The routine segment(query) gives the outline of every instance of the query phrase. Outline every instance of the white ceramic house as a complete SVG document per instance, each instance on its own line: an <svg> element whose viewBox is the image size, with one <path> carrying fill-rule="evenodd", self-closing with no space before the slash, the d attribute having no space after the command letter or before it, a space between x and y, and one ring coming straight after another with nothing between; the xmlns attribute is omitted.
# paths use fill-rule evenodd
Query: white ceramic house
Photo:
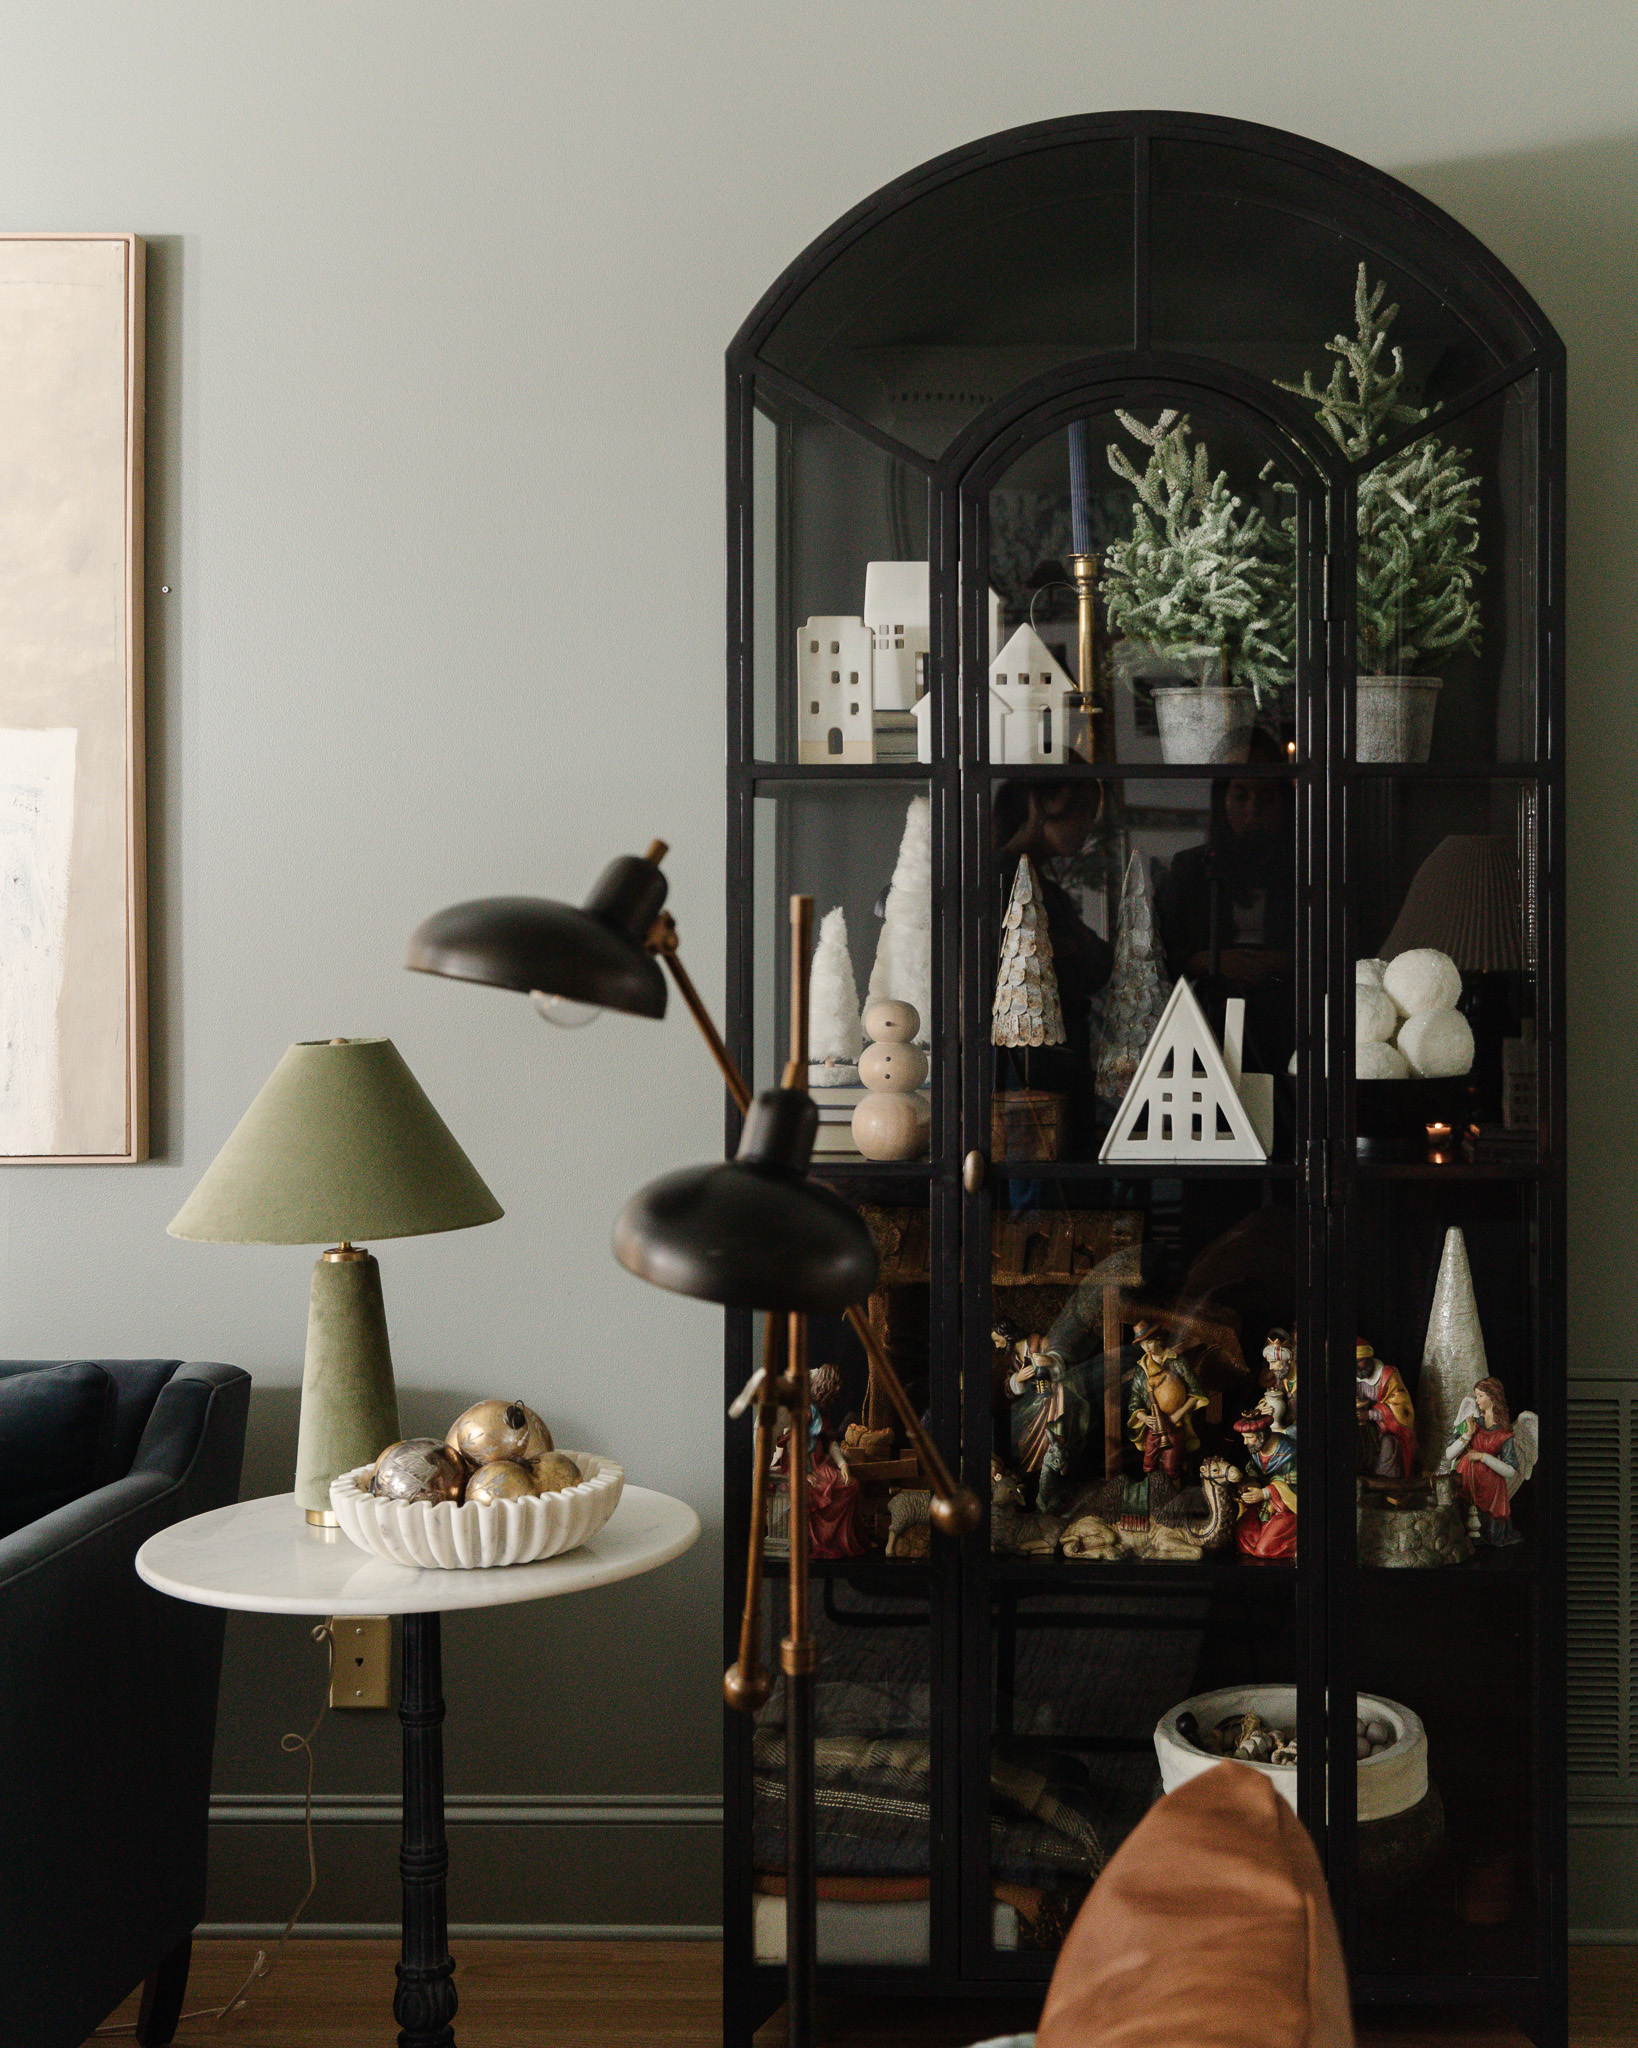
<svg viewBox="0 0 1638 2048"><path fill-rule="evenodd" d="M866 566L864 620L873 636L875 706L876 710L910 712L918 699L918 684L929 648L929 570L927 562L871 562Z"/></svg>
<svg viewBox="0 0 1638 2048"><path fill-rule="evenodd" d="M912 707L917 729L917 756L919 763L930 764L933 758L930 718L931 692L920 697ZM988 642L990 659L993 664L1001 649L1004 613L1002 600L992 588L987 594ZM994 729L992 720L992 759L999 759L993 748Z"/></svg>
<svg viewBox="0 0 1638 2048"><path fill-rule="evenodd" d="M871 762L875 761L872 633L861 618L823 615L809 618L797 636L798 759L801 764Z"/></svg>
<svg viewBox="0 0 1638 2048"><path fill-rule="evenodd" d="M990 760L1011 765L1061 763L1065 756L1064 740L1067 701L1076 686L1033 628L1026 623L1019 627L991 663L990 678Z"/></svg>

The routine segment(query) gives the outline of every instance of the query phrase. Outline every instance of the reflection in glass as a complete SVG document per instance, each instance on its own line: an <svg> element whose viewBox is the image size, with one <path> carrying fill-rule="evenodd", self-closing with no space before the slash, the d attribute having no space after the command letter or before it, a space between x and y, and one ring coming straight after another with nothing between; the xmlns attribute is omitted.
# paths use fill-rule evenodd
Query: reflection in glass
<svg viewBox="0 0 1638 2048"><path fill-rule="evenodd" d="M925 1966L930 1956L931 1767L929 1609L924 1598L882 1594L829 1575L813 1587L812 1630L818 1658L815 1698L816 1857L819 1961ZM786 1775L784 1691L782 1682L757 1718L753 1739L754 1951L759 1962L784 1960ZM768 1588L774 1629L777 1634L786 1590L782 1582Z"/></svg>
<svg viewBox="0 0 1638 2048"><path fill-rule="evenodd" d="M1404 1072L1374 1057L1368 1043L1356 1045L1356 1150L1371 1161L1531 1166L1538 1157L1541 1106L1536 1086L1537 950L1537 794L1533 784L1495 780L1406 779L1385 774L1360 779L1350 811L1347 900L1357 972L1382 977L1378 963L1428 951L1445 956L1442 1001L1454 1005L1467 1030L1451 1059ZM1418 1016L1393 1019L1398 1049L1436 1046ZM1396 965L1386 971L1403 997L1408 986ZM1361 996L1361 1038L1370 1027Z"/></svg>
<svg viewBox="0 0 1638 2048"><path fill-rule="evenodd" d="M999 1577L993 1583L990 1875L995 1897L1017 1901L1021 1947L1057 1948L1090 1884L1162 1790L1156 1727L1183 1702L1230 1687L1276 1688L1287 1720L1295 1720L1293 1604L1285 1594L1289 1581L1249 1578L1240 1592L1171 1586L1140 1597L1075 1592Z"/></svg>
<svg viewBox="0 0 1638 2048"><path fill-rule="evenodd" d="M1244 1004L1241 1062L1245 1074L1273 1077L1275 1156L1289 1158L1294 1101L1289 1067L1295 1046L1295 784L1288 776L1264 773L1196 781L1002 781L995 788L992 820L998 945L992 1145L995 1158L1007 1161L1095 1160L1178 978L1186 979L1220 1045L1234 1000ZM1062 1017L1062 1039L1018 1044L1003 1012L1049 978ZM1032 938L1026 921L1008 923L1024 864L1042 933ZM1254 766L1279 766L1278 742L1253 735ZM1039 1106L1043 1095L1060 1105L1050 1117Z"/></svg>
<svg viewBox="0 0 1638 2048"><path fill-rule="evenodd" d="M1132 317L1132 150L1125 138L1030 150L923 189L909 204L879 214L865 231L846 241L783 313L762 346L768 362L927 457L940 455L968 422L1022 383L1061 363L1130 342Z"/></svg>

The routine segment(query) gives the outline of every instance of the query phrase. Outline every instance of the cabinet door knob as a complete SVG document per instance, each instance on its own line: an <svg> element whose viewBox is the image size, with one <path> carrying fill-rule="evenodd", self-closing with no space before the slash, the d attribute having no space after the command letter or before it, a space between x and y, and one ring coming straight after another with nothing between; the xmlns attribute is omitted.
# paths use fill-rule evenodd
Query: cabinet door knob
<svg viewBox="0 0 1638 2048"><path fill-rule="evenodd" d="M962 1172L962 1184L967 1193L976 1194L982 1190L985 1184L987 1162L983 1151L973 1149L965 1155Z"/></svg>

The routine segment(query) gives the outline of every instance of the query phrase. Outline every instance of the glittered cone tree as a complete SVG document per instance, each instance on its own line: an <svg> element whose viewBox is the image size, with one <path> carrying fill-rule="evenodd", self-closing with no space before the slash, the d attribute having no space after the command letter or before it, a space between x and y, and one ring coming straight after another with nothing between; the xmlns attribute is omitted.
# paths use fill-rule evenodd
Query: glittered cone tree
<svg viewBox="0 0 1638 2048"><path fill-rule="evenodd" d="M1161 971L1158 928L1145 859L1135 848L1127 860L1119 912L1114 964L1103 997L1103 1017L1096 1058L1095 1084L1098 1097L1117 1104L1123 1099L1171 994L1171 985Z"/></svg>
<svg viewBox="0 0 1638 2048"><path fill-rule="evenodd" d="M1064 1044L1065 1034L1048 922L1038 879L1027 857L1020 860L1003 921L1000 962L992 1015L992 1043L1006 1051L1023 1051L1024 1088L1020 1091L996 1090L991 1149L997 1158L1056 1158L1061 1146L1066 1105L1063 1097L1029 1087L1029 1049Z"/></svg>

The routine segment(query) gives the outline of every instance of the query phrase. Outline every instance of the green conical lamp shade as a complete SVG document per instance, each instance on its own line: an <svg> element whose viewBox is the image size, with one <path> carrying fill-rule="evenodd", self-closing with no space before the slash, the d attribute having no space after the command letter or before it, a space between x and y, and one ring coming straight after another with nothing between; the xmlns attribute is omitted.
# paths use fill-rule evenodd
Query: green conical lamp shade
<svg viewBox="0 0 1638 2048"><path fill-rule="evenodd" d="M311 1522L334 1523L328 1487L340 1474L371 1462L401 1434L378 1264L362 1241L460 1229L494 1220L504 1213L390 1041L383 1038L298 1043L291 1046L168 1229L179 1238L220 1242L331 1245L313 1271L295 1472L295 1499Z"/></svg>
<svg viewBox="0 0 1638 2048"><path fill-rule="evenodd" d="M219 1242L339 1244L452 1230L496 1220L504 1213L389 1039L356 1039L292 1044L167 1230L178 1238Z"/></svg>

